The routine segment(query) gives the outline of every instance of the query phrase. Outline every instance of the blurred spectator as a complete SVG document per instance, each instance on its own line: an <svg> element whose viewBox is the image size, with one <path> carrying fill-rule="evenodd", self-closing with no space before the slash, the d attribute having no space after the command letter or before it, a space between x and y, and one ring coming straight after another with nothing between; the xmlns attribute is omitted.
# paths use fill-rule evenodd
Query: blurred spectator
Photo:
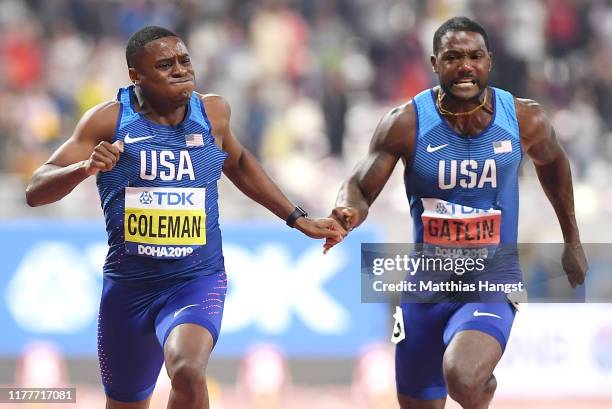
<svg viewBox="0 0 612 409"><path fill-rule="evenodd" d="M2 35L0 38L0 58L4 71L5 79L3 82L5 87L13 88L19 91L26 92L40 80L43 73L42 68L42 59L41 40L39 37L39 28L35 23L25 20L16 22L15 26L9 24L6 30L2 30Z"/></svg>
<svg viewBox="0 0 612 409"><path fill-rule="evenodd" d="M4 0L0 5L0 122L0 172L28 176L68 134L84 111L102 101L114 98L118 87L129 83L123 54L127 36L145 24L159 24L176 30L188 40L200 91L225 95L234 106L233 121L237 136L278 176L283 188L316 207L312 211L328 211L329 204L319 199L321 175L326 179L326 197L334 191L366 147L374 126L384 111L407 100L436 81L429 66L432 33L446 18L463 13L474 17L488 29L493 53L492 85L541 102L557 123L565 125L559 135L569 152L579 178L592 173L593 165L610 172L608 148L612 127L612 5L609 0L497 0L367 1L261 0L257 2L233 1L158 0L94 1L58 0L53 2ZM321 160L327 156L339 159L333 163Z"/></svg>
<svg viewBox="0 0 612 409"><path fill-rule="evenodd" d="M343 154L343 143L345 131L345 121L348 108L348 98L344 81L340 74L336 72L326 74L326 82L324 85L324 95L322 103L322 107L324 114L326 129L326 133L329 143L330 152L332 156L342 158Z"/></svg>
<svg viewBox="0 0 612 409"><path fill-rule="evenodd" d="M259 160L261 157L261 147L265 129L268 121L268 109L261 97L261 87L254 83L247 91L247 105L246 136L247 140L245 145Z"/></svg>
<svg viewBox="0 0 612 409"><path fill-rule="evenodd" d="M308 55L306 46L309 32L308 27L300 15L286 6L282 0L265 0L262 7L258 9L251 23L251 31L252 45L264 78L277 80L284 77L290 81L294 81L305 71Z"/></svg>

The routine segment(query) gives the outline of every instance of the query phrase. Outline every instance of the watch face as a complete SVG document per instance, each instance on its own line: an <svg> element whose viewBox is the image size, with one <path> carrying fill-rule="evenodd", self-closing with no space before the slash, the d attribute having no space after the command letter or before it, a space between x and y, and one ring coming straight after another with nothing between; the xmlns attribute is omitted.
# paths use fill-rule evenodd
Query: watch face
<svg viewBox="0 0 612 409"><path fill-rule="evenodd" d="M307 216L307 212L302 208L299 206L297 206L296 209L297 210L300 212L301 212L302 216Z"/></svg>

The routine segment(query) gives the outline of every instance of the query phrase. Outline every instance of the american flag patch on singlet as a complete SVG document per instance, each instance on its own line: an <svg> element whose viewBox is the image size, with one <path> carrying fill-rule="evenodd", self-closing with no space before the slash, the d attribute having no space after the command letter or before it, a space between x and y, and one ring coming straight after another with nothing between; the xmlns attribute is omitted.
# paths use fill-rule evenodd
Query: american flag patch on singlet
<svg viewBox="0 0 612 409"><path fill-rule="evenodd" d="M192 147L203 146L203 135L201 134L187 134L189 135L185 135L186 146L188 147Z"/></svg>

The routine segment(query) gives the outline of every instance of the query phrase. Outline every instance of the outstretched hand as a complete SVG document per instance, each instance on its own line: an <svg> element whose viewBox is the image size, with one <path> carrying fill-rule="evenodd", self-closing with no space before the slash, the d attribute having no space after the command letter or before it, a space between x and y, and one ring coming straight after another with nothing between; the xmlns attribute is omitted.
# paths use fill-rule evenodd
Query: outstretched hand
<svg viewBox="0 0 612 409"><path fill-rule="evenodd" d="M332 211L330 217L338 221L342 226L345 230L350 231L357 226L360 222L360 217L359 213L357 209L353 207L335 207Z"/></svg>
<svg viewBox="0 0 612 409"><path fill-rule="evenodd" d="M588 263L581 243L565 243L562 258L562 265L571 286L574 288L578 285L582 285L584 282L588 268Z"/></svg>
<svg viewBox="0 0 612 409"><path fill-rule="evenodd" d="M323 218L313 219L306 217L300 217L295 224L295 228L296 228L309 237L314 238L324 238L328 241L332 241L337 244L343 240L347 233L346 229L343 228L342 225L332 218Z"/></svg>
<svg viewBox="0 0 612 409"><path fill-rule="evenodd" d="M332 210L330 217L339 223L344 229L347 233L357 226L358 226L362 219L360 217L359 213L357 209L352 207L337 207ZM324 255L333 247L340 242L335 240L332 238L327 238L326 242L324 245Z"/></svg>

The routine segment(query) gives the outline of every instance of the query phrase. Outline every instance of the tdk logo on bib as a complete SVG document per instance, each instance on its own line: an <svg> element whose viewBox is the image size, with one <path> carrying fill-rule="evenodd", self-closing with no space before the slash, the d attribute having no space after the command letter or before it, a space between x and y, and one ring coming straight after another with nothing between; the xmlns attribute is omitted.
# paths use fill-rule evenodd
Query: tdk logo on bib
<svg viewBox="0 0 612 409"><path fill-rule="evenodd" d="M150 192L142 192L139 197L139 200L141 204L148 205L152 203L154 201Z"/></svg>
<svg viewBox="0 0 612 409"><path fill-rule="evenodd" d="M493 209L484 209L474 208L449 202L439 201L436 205L436 212L443 214L458 215L472 215L484 213L490 213L496 211Z"/></svg>
<svg viewBox="0 0 612 409"><path fill-rule="evenodd" d="M187 205L191 206L195 205L194 200L194 192L170 192L158 191L152 192L145 191L140 194L139 198L139 202L144 205L150 205L154 204L160 206L183 206Z"/></svg>

